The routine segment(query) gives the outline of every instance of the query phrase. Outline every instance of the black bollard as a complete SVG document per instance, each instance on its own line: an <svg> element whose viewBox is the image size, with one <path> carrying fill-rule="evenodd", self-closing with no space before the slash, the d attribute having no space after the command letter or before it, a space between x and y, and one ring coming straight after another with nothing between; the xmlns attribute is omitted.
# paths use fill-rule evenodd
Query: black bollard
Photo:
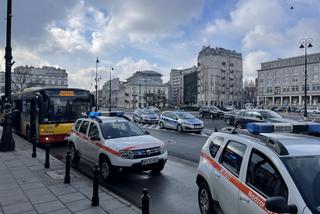
<svg viewBox="0 0 320 214"><path fill-rule="evenodd" d="M65 174L64 183L69 184L70 182L70 166L71 156L69 151L68 150L66 157L66 165Z"/></svg>
<svg viewBox="0 0 320 214"><path fill-rule="evenodd" d="M92 202L92 206L99 206L99 197L98 193L99 189L99 169L98 165L95 165L94 168L94 172L93 170L94 175L93 180L93 191Z"/></svg>
<svg viewBox="0 0 320 214"><path fill-rule="evenodd" d="M45 154L45 168L50 168L49 156L50 152L50 144L48 143L46 143Z"/></svg>
<svg viewBox="0 0 320 214"><path fill-rule="evenodd" d="M37 156L36 151L36 140L33 136L32 141L33 148L32 151L32 158L35 158Z"/></svg>
<svg viewBox="0 0 320 214"><path fill-rule="evenodd" d="M141 196L142 210L142 214L149 214L149 204L150 198L151 198L149 194L149 190L146 188L144 188L142 192L144 194Z"/></svg>

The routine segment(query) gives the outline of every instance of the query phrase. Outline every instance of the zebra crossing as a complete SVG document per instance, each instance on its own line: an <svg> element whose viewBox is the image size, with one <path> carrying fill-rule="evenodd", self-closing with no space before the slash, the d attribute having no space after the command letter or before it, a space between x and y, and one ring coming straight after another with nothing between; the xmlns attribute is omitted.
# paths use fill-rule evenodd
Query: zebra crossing
<svg viewBox="0 0 320 214"><path fill-rule="evenodd" d="M158 124L136 124L138 125L142 128L153 129L159 130L160 128ZM196 136L202 136L207 137L211 136L205 133L201 133L199 134L190 132L190 133L188 132L183 133L186 134ZM175 130L165 129L161 129L162 131L175 132L176 132Z"/></svg>

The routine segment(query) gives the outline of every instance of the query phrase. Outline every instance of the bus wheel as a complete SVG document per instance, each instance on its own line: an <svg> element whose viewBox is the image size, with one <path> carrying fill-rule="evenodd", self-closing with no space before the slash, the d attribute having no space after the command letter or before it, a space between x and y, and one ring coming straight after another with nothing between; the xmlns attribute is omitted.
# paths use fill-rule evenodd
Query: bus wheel
<svg viewBox="0 0 320 214"><path fill-rule="evenodd" d="M72 163L77 165L79 163L80 159L80 157L77 150L76 149L73 143L70 143L70 151L71 159Z"/></svg>

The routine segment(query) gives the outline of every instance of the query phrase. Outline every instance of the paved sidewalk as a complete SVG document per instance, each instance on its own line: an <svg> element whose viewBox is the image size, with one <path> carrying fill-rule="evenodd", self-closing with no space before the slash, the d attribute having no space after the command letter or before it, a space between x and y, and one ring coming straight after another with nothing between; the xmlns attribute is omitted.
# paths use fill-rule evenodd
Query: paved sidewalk
<svg viewBox="0 0 320 214"><path fill-rule="evenodd" d="M104 188L100 186L99 192L100 206L96 207L91 207L92 187L92 180L77 172L71 169L71 184L64 184L64 176L65 164L51 156L50 157L50 169L44 169L45 152L37 147L37 158L32 158L32 145L20 137L13 135L16 143L16 148L14 152L0 152L0 214L12 214L19 213L28 214L39 213L62 214L74 213L85 214L98 213L121 214L133 214L142 213L139 209ZM0 133L2 136L2 127L0 127Z"/></svg>

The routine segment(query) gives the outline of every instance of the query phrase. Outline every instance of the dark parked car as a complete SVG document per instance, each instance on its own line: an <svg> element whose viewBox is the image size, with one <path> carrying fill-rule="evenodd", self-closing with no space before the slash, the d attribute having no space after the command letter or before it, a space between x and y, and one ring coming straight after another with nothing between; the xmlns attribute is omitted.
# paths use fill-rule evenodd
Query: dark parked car
<svg viewBox="0 0 320 214"><path fill-rule="evenodd" d="M238 113L235 118L234 125L235 127L240 128L245 128L247 124L247 123L256 122L261 122L284 123L292 123L296 121L288 119L282 117L282 116L275 112L270 110L246 110Z"/></svg>
<svg viewBox="0 0 320 214"><path fill-rule="evenodd" d="M200 114L202 118L209 117L213 119L217 118L222 119L224 116L224 112L215 106L204 106L199 109L199 114Z"/></svg>
<svg viewBox="0 0 320 214"><path fill-rule="evenodd" d="M241 111L231 111L224 114L224 120L227 125L233 125L235 120L236 115Z"/></svg>
<svg viewBox="0 0 320 214"><path fill-rule="evenodd" d="M137 109L134 111L133 120L134 122L143 123L158 123L159 119L159 117L153 110L149 109Z"/></svg>

